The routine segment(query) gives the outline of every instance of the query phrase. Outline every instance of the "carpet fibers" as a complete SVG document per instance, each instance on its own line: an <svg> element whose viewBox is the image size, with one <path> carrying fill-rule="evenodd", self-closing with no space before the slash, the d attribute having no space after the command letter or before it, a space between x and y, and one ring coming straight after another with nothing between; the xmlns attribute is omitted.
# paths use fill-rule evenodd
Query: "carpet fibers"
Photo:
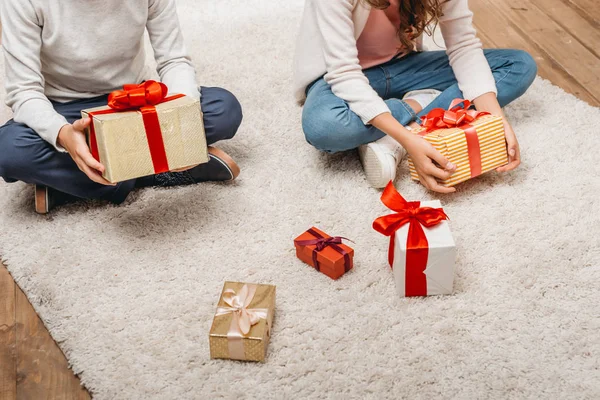
<svg viewBox="0 0 600 400"><path fill-rule="evenodd" d="M31 186L0 183L0 254L84 382L97 399L327 398L336 399L362 398L461 399L488 398L600 398L600 216L600 165L596 148L600 123L600 109L591 107L538 78L528 93L506 110L521 141L524 162L516 172L503 175L494 173L459 185L457 194L436 196L410 180L406 163L400 167L397 186L407 199L440 199L449 215L458 250L455 292L453 296L397 299L391 272L386 263L387 239L370 229L373 219L385 212L377 191L368 187L355 152L327 157L305 143L300 127L301 110L292 99L291 70L294 38L303 6L302 0L279 1L257 0L203 1L178 0L182 27L203 85L226 87L240 98L246 116L238 137L223 146L242 166L242 175L234 184L208 184L175 189L148 189L136 192L120 207L91 202L64 207L46 217L34 215ZM209 360L208 333L223 280L277 284L277 310L267 364ZM291 239L312 225L355 240L355 269L335 282L296 260Z"/></svg>

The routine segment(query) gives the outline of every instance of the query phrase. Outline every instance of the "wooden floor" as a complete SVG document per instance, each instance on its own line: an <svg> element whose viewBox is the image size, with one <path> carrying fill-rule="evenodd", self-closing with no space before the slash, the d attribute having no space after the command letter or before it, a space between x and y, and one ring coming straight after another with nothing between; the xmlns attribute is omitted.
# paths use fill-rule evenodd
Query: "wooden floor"
<svg viewBox="0 0 600 400"><path fill-rule="evenodd" d="M51 337L47 330L22 291L15 283L5 267L0 264L0 400L10 400L14 399L33 400L51 399L80 400L91 399L90 395L80 384L79 380L71 371L63 354Z"/></svg>
<svg viewBox="0 0 600 400"><path fill-rule="evenodd" d="M475 14L475 24L479 34L486 47L516 48L528 50L537 61L540 75L592 105L600 107L600 0L470 0L470 6ZM4 266L0 264L0 400L25 399L89 399L89 394L81 388L79 381L69 369L66 359L40 320L22 292L14 282Z"/></svg>
<svg viewBox="0 0 600 400"><path fill-rule="evenodd" d="M469 4L475 15L474 22L480 37L487 48L517 48L527 50L538 62L538 74L590 104L596 106L600 106L600 0L470 0Z"/></svg>

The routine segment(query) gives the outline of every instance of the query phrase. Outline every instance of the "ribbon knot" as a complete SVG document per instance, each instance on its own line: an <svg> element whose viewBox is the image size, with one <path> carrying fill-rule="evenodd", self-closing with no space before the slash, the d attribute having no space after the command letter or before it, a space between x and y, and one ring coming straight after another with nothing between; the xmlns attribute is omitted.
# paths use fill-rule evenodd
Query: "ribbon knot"
<svg viewBox="0 0 600 400"><path fill-rule="evenodd" d="M123 86L123 90L114 91L109 94L108 103L109 107L116 110L125 110L138 109L149 106L154 106L163 102L167 95L168 89L164 83L151 80L138 84L127 84Z"/></svg>
<svg viewBox="0 0 600 400"><path fill-rule="evenodd" d="M487 112L479 112L470 108L471 101L457 98L453 100L448 110L440 108L433 109L425 116L421 116L422 126L425 130L420 134L424 135L432 131L440 129L459 128L464 125L469 124L481 116L490 114Z"/></svg>
<svg viewBox="0 0 600 400"><path fill-rule="evenodd" d="M315 239L317 240L316 249L317 251L321 251L327 247L332 245L335 244L341 244L343 238L338 236L334 237L326 238Z"/></svg>
<svg viewBox="0 0 600 400"><path fill-rule="evenodd" d="M350 256L343 248L337 245L342 244L342 240L346 240L352 242L352 240L338 236L326 238L313 229L311 227L307 232L316 238L315 239L301 240L296 240L295 244L299 246L308 246L315 245L312 255L314 266L317 271L320 271L320 265L318 261L318 253L330 246L337 252L343 255L344 261L345 271L348 272L350 268Z"/></svg>
<svg viewBox="0 0 600 400"><path fill-rule="evenodd" d="M424 272L427 266L428 252L428 242L423 227L432 227L449 218L441 208L421 207L419 202L408 202L399 194L390 181L381 196L381 201L390 209L396 212L377 218L373 223L373 228L384 235L390 237L388 256L389 265L393 268L395 245L395 237L396 231L409 222L406 250L406 296L419 296L427 293L427 284Z"/></svg>
<svg viewBox="0 0 600 400"><path fill-rule="evenodd" d="M249 309L248 307L254 297L257 287L254 285L249 286L245 283L239 293L237 293L232 289L228 289L223 292L223 300L229 307L218 307L217 311L217 315L233 314L234 320L232 325L236 325L240 332L244 335L248 334L252 326L258 323L260 319L267 319L267 309Z"/></svg>

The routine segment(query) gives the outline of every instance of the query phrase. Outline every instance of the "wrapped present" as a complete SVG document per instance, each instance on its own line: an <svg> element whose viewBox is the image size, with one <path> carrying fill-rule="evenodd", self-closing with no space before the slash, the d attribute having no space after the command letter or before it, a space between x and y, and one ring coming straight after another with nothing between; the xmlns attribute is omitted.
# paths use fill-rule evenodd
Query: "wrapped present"
<svg viewBox="0 0 600 400"><path fill-rule="evenodd" d="M209 335L210 355L212 359L227 359L265 362L275 308L275 299L276 287L272 285L253 284L234 282L225 282Z"/></svg>
<svg viewBox="0 0 600 400"><path fill-rule="evenodd" d="M486 112L478 112L469 108L471 104L468 100L454 99L448 111L440 108L431 110L427 116L422 117L422 127L412 130L417 134L422 136L436 148L440 153L457 166L455 173L447 179L439 181L442 186L452 186L495 169L508 163L503 120L501 116L493 116ZM409 158L409 166L411 177L415 180L420 180L411 158Z"/></svg>
<svg viewBox="0 0 600 400"><path fill-rule="evenodd" d="M93 156L105 166L104 178L113 183L188 167L208 162L208 153L201 109L198 100L180 94L167 97L168 89L164 84L153 81L147 81L139 85L125 85L123 90L112 92L109 97L107 106L83 110L82 117L90 117L92 121L87 133L90 150Z"/></svg>
<svg viewBox="0 0 600 400"><path fill-rule="evenodd" d="M342 237L332 237L313 226L294 240L297 257L304 262L333 279L337 279L353 268L353 262L354 250L348 246L342 243L342 240L350 240Z"/></svg>
<svg viewBox="0 0 600 400"><path fill-rule="evenodd" d="M390 181L383 193L381 199L384 204L395 212L375 219L373 226L375 230L390 238L388 261L393 270L397 292L402 297L451 294L453 289L453 283L455 259L455 244L447 221L448 217L443 210L439 201L408 202L399 194Z"/></svg>

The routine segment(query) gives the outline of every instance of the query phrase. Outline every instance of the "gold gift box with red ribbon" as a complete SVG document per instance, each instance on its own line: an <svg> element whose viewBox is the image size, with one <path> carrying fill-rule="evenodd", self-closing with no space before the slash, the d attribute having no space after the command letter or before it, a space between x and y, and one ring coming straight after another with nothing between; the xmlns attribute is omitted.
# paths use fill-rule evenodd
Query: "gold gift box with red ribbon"
<svg viewBox="0 0 600 400"><path fill-rule="evenodd" d="M109 95L108 106L82 110L82 117L90 117L92 121L87 133L91 154L105 166L104 178L113 183L188 167L208 162L208 153L201 108L198 100L182 95L167 96L168 90L164 84L153 81L147 81L139 85L125 85L123 90L113 92Z"/></svg>
<svg viewBox="0 0 600 400"><path fill-rule="evenodd" d="M225 282L209 335L210 355L212 359L226 359L264 362L266 357L274 315L276 287L272 285L243 283L239 282Z"/></svg>
<svg viewBox="0 0 600 400"><path fill-rule="evenodd" d="M440 108L430 111L427 116L422 117L422 127L412 131L417 134L422 136L436 148L440 153L457 166L455 173L447 179L438 181L444 186L452 186L488 172L508 163L503 120L501 116L493 116L486 112L479 112L469 109L470 104L468 100L457 99L452 102L449 111ZM411 158L409 156L409 167L412 179L419 180L417 172Z"/></svg>

